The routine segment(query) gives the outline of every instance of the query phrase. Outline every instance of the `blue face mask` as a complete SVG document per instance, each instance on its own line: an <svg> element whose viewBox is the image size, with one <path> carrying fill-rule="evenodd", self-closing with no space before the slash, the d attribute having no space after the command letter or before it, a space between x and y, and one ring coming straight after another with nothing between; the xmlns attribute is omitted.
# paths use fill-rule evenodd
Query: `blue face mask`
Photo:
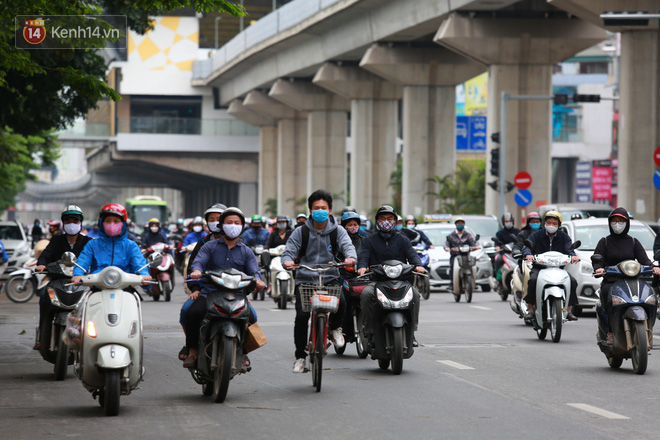
<svg viewBox="0 0 660 440"><path fill-rule="evenodd" d="M401 230L403 229L403 225L396 225L395 229L397 230Z"/></svg>
<svg viewBox="0 0 660 440"><path fill-rule="evenodd" d="M366 231L366 226L360 226L360 229L364 231Z"/></svg>
<svg viewBox="0 0 660 440"><path fill-rule="evenodd" d="M316 210L312 211L312 217L315 222L319 223L323 223L328 220L328 218L329 212L324 210Z"/></svg>
<svg viewBox="0 0 660 440"><path fill-rule="evenodd" d="M464 229L464 225L462 224L457 224L456 227L457 230L462 231Z"/></svg>
<svg viewBox="0 0 660 440"><path fill-rule="evenodd" d="M530 224L530 228L534 231L536 231L540 229L540 223L532 223L534 224Z"/></svg>

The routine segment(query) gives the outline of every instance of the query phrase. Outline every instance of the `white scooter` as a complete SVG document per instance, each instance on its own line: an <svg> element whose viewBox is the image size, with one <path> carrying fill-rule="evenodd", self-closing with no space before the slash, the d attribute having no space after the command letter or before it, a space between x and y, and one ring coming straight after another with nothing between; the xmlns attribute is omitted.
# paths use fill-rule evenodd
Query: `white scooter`
<svg viewBox="0 0 660 440"><path fill-rule="evenodd" d="M552 341L558 343L561 338L563 323L567 321L567 309L571 286L570 277L564 267L571 262L571 256L555 251L550 251L534 256L533 264L542 267L537 278L536 292L528 292L529 295L536 294L536 305L534 318L532 323L539 339L545 339L548 329L550 329ZM577 249L581 244L580 240L571 244L571 250ZM534 252L532 241L526 240L524 244ZM524 300L521 304L526 314L526 308Z"/></svg>
<svg viewBox="0 0 660 440"><path fill-rule="evenodd" d="M10 300L16 303L24 303L29 301L37 292L41 292L45 288L49 281L45 272L36 273L37 262L37 258L31 258L24 263L23 267L10 273L5 290L7 295Z"/></svg>
<svg viewBox="0 0 660 440"><path fill-rule="evenodd" d="M292 276L292 272L285 270L281 262L281 256L284 252L286 245L281 245L274 248L269 249L269 253L272 257L270 265L270 274L271 296L273 300L277 303L278 308L283 309L287 309L287 303L294 298L295 283Z"/></svg>
<svg viewBox="0 0 660 440"><path fill-rule="evenodd" d="M143 336L141 302L138 293L123 291L129 287L139 287L142 282L142 275L128 274L117 267L110 266L97 273L83 276L81 284L100 290L87 292L81 300L78 308L70 315L69 322L75 321L79 327L68 326L64 338L68 346L75 351L74 371L81 380L85 388L97 397L107 416L115 416L119 413L120 396L129 394L143 378ZM75 254L67 252L62 259L65 265L77 266ZM162 255L155 252L149 256L149 266L154 267L161 263Z"/></svg>

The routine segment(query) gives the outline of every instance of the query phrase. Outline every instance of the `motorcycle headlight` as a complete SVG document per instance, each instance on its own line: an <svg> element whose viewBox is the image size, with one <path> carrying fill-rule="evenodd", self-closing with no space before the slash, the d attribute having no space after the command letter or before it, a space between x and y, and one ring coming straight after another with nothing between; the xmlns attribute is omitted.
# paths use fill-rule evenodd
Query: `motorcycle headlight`
<svg viewBox="0 0 660 440"><path fill-rule="evenodd" d="M50 286L47 290L48 295L50 299L53 304L54 305L59 307L60 305L60 303L59 299L56 294L54 289L51 287Z"/></svg>
<svg viewBox="0 0 660 440"><path fill-rule="evenodd" d="M614 295L612 297L612 304L615 305L621 304L625 304L628 302L620 296Z"/></svg>
<svg viewBox="0 0 660 440"><path fill-rule="evenodd" d="M233 312L242 308L245 306L245 299L242 299L231 306L231 312Z"/></svg>
<svg viewBox="0 0 660 440"><path fill-rule="evenodd" d="M650 295L645 301L646 304L650 304L655 305L656 303L656 299L655 295Z"/></svg>
<svg viewBox="0 0 660 440"><path fill-rule="evenodd" d="M393 266L385 265L384 264L383 269L387 277L390 278L396 279L397 278L401 275L403 269L403 265L395 265Z"/></svg>
<svg viewBox="0 0 660 440"><path fill-rule="evenodd" d="M237 289L242 288L248 285L250 283L245 281L241 281L241 275L232 275L223 273L221 277L211 276L212 280L218 284L226 287L229 289Z"/></svg>
<svg viewBox="0 0 660 440"><path fill-rule="evenodd" d="M118 288L121 283L122 279L121 273L116 269L112 268L108 268L103 270L101 277L102 281L107 287L111 289Z"/></svg>
<svg viewBox="0 0 660 440"><path fill-rule="evenodd" d="M382 307L387 309L392 308L392 303L383 293L380 289L376 289L377 298L378 300L382 305Z"/></svg>
<svg viewBox="0 0 660 440"><path fill-rule="evenodd" d="M580 270L579 268L580 273L590 275L593 273L593 266L589 263L585 261L581 261L580 264Z"/></svg>
<svg viewBox="0 0 660 440"><path fill-rule="evenodd" d="M462 253L471 251L470 250L470 246L466 244L465 245L461 245L459 248L459 251Z"/></svg>
<svg viewBox="0 0 660 440"><path fill-rule="evenodd" d="M622 262L619 267L623 274L629 277L635 277L640 273L641 269L641 265L636 261L632 260L627 260L629 261Z"/></svg>

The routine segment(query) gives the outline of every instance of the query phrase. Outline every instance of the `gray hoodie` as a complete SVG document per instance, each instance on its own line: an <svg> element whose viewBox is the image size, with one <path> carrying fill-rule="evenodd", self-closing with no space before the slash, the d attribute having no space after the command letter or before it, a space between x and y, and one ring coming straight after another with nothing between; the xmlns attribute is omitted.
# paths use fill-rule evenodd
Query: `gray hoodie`
<svg viewBox="0 0 660 440"><path fill-rule="evenodd" d="M312 218L307 219L306 225L310 230L309 239L305 254L301 256L300 263L312 267L317 264L325 264L333 260L330 233L332 230L337 229L337 236L338 252L342 252L347 259L352 258L357 260L357 256L356 251L348 234L343 227L336 224L334 217L330 214L325 228L320 233L315 229ZM295 261L302 245L302 226L294 230L286 244L285 250L282 256L282 263L289 261ZM318 274L310 271L304 268L299 268L296 274L296 284L318 284ZM335 268L323 274L323 279L324 285L339 278L339 274Z"/></svg>

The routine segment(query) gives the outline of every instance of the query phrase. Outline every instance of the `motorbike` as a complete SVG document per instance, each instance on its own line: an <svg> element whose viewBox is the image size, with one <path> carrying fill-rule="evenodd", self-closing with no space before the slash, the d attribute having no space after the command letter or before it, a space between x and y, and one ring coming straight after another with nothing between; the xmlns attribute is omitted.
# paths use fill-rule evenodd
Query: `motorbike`
<svg viewBox="0 0 660 440"><path fill-rule="evenodd" d="M229 381L236 375L242 373L243 359L243 346L246 336L250 311L246 292L254 288L256 284L256 279L232 268L205 272L202 276L203 283L211 284L215 290L208 293L206 300L207 312L200 328L199 353L196 367L189 369L194 380L202 386L202 393L206 396L212 395L215 402L220 403L224 401L228 391Z"/></svg>
<svg viewBox="0 0 660 440"><path fill-rule="evenodd" d="M469 253L480 248L471 246L467 244L462 244L456 248L451 248L451 253L455 256L453 264L453 294L456 302L460 302L461 294L465 295L466 302L470 303L472 300L472 296L475 287L476 273L476 258Z"/></svg>
<svg viewBox="0 0 660 440"><path fill-rule="evenodd" d="M182 248L182 252L185 254L182 273L184 280L188 278L188 273L190 269L189 264L190 257L197 243L193 243L188 245L184 248ZM192 293L188 287L187 283L184 283L184 290L187 296Z"/></svg>
<svg viewBox="0 0 660 440"><path fill-rule="evenodd" d="M7 296L12 302L19 303L24 303L29 301L36 294L41 295L49 281L45 273L36 273L37 262L37 258L31 258L24 263L23 267L10 273L5 290Z"/></svg>
<svg viewBox="0 0 660 440"><path fill-rule="evenodd" d="M286 245L281 245L267 250L272 258L270 264L270 275L271 297L280 309L286 309L288 302L294 299L295 283L291 271L285 270L281 262L281 256L284 252Z"/></svg>
<svg viewBox="0 0 660 440"><path fill-rule="evenodd" d="M645 373L648 363L648 355L653 346L653 328L656 320L658 303L651 286L644 278L651 280L653 273L652 266L642 266L635 260L626 260L616 265L605 268L605 274L619 279L611 287L612 307L610 316L601 317L597 312L598 330L596 335L599 348L605 355L610 367L616 369L620 367L624 359L631 358L634 373L641 375ZM603 319L609 319L613 340L613 345L606 345L606 331ZM591 257L594 263L602 261L602 256L595 254ZM597 277L602 277L602 274L593 274Z"/></svg>
<svg viewBox="0 0 660 440"><path fill-rule="evenodd" d="M40 354L45 361L54 364L54 370L55 380L60 381L66 378L68 365L73 365L74 361L73 354L62 339L67 323L67 318L70 312L76 308L87 289L85 287L68 284L71 277L71 268L60 262L54 262L47 265L47 274L50 281L46 287L48 306L42 318L43 322L36 329L36 341L41 342Z"/></svg>
<svg viewBox="0 0 660 440"><path fill-rule="evenodd" d="M263 301L265 298L265 294L268 289L269 285L269 281L268 268L264 267L262 261L261 256L264 251L264 245L257 245L252 247L251 247L256 257L259 264L260 269L261 277L266 284L265 288L259 291L255 290L252 293L252 300L256 301L257 299Z"/></svg>
<svg viewBox="0 0 660 440"><path fill-rule="evenodd" d="M74 372L79 378L86 389L92 393L93 398L98 398L106 416L116 416L119 412L121 395L129 395L144 378L143 357L143 329L140 297L134 290L128 291L123 289L139 287L142 282L142 276L126 273L117 267L110 266L97 273L83 276L81 285L92 288L83 295L77 308L68 318L68 324L65 334L65 341L69 347L74 350ZM162 255L154 251L148 258L149 263L137 272L148 266L154 267L161 263ZM68 266L76 265L84 271L85 269L76 264L76 257L71 253L65 253L62 260Z"/></svg>
<svg viewBox="0 0 660 440"><path fill-rule="evenodd" d="M183 247L184 235L173 231L169 238L173 244L173 248L175 251L175 267L177 271L181 274L183 274L185 255L183 251Z"/></svg>
<svg viewBox="0 0 660 440"><path fill-rule="evenodd" d="M370 274L375 282L375 290L377 298L377 307L374 313L374 344L371 348L367 343L366 348L372 359L377 359L380 369L388 370L391 361L392 370L395 375L401 374L403 366L403 360L411 357L414 353L413 342L413 318L410 306L413 296L412 284L406 280L412 273L414 266L395 260L388 260L379 265L370 266ZM366 341L364 334L361 339Z"/></svg>
<svg viewBox="0 0 660 440"><path fill-rule="evenodd" d="M417 253L421 261L421 264L425 269L428 274L430 271L430 257L427 251L429 246L420 241L415 245L413 247ZM415 275L415 285L423 299L428 300L430 296L430 281L428 277Z"/></svg>
<svg viewBox="0 0 660 440"><path fill-rule="evenodd" d="M369 283L369 279L365 277L353 277L351 278L345 277L342 286L347 307L344 318L342 328L346 345L340 348L334 347L336 353L342 355L345 351L347 344L352 343L356 343L357 354L360 359L365 359L368 354L366 348L366 342L362 336L362 334L359 330L361 308L360 300L362 292ZM346 269L342 268L339 273Z"/></svg>
<svg viewBox="0 0 660 440"><path fill-rule="evenodd" d="M527 308L526 304L523 300L523 295L525 291L524 286L526 286L529 280L532 267L532 263L525 260L521 260L520 264L514 269L511 279L511 293L510 306L513 312L517 314L519 318L524 320L525 324L532 325L532 321L526 317L527 312ZM519 250L515 250L512 254L514 258L518 259L522 258L522 252Z"/></svg>
<svg viewBox="0 0 660 440"><path fill-rule="evenodd" d="M508 243L500 247L500 252L494 255L494 261L501 261L500 269L501 271L500 281L494 276L489 277L489 284L501 297L502 301L506 301L510 293L512 293L511 286L514 271L518 266L517 258L512 255L513 249L513 243Z"/></svg>
<svg viewBox="0 0 660 440"><path fill-rule="evenodd" d="M564 268L571 260L571 256L555 251L550 251L534 256L533 264L541 267L537 280L536 292L528 292L529 295L536 295L536 303L535 314L532 320L532 324L537 333L537 337L542 340L546 338L548 329L550 330L552 341L557 344L561 339L563 323L567 321L567 308L570 291L570 277ZM582 243L578 240L571 245L570 250L577 249ZM525 245L534 252L533 243L529 240L525 240ZM526 303L521 301L522 309L527 313ZM525 284L525 291L528 285Z"/></svg>
<svg viewBox="0 0 660 440"><path fill-rule="evenodd" d="M155 252L162 255L162 262L158 266L150 268L150 274L156 282L152 287L145 292L152 297L155 301L159 301L162 294L166 302L170 302L174 284L174 272L175 266L173 257L170 253L172 246L165 243L156 243L149 247L145 251L147 256Z"/></svg>

